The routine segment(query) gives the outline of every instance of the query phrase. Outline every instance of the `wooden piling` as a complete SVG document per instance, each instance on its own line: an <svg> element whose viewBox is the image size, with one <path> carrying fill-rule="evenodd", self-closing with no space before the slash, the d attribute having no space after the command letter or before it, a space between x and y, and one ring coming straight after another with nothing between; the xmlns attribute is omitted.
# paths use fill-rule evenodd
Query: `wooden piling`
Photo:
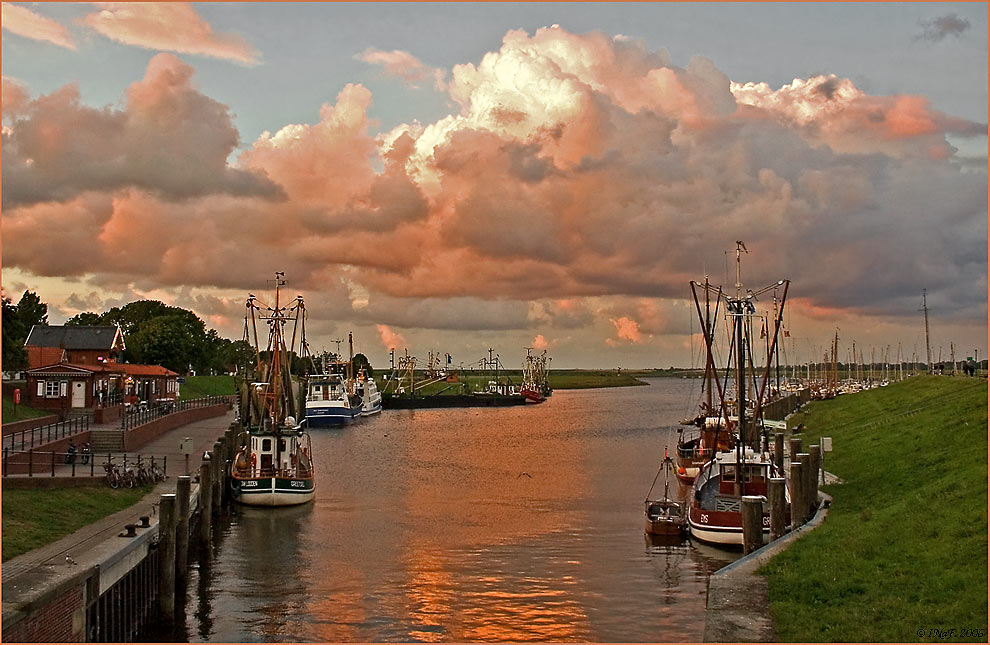
<svg viewBox="0 0 990 645"><path fill-rule="evenodd" d="M785 479L782 477L778 478L771 478L768 483L768 494L770 510L770 540L773 541L783 536L786 531L787 522L789 518L785 514L787 511L786 505L785 486Z"/></svg>
<svg viewBox="0 0 990 645"><path fill-rule="evenodd" d="M821 482L822 464L822 447L815 442L808 447L808 452L811 456L811 464L812 468L815 472L811 475L815 483L815 498L818 499L818 486Z"/></svg>
<svg viewBox="0 0 990 645"><path fill-rule="evenodd" d="M160 496L159 515L159 567L158 590L158 609L159 619L166 624L171 624L174 618L175 602L176 538L176 494L164 494Z"/></svg>
<svg viewBox="0 0 990 645"><path fill-rule="evenodd" d="M796 455L802 452L802 437L792 437L789 441L789 455L791 460L797 459Z"/></svg>
<svg viewBox="0 0 990 645"><path fill-rule="evenodd" d="M743 533L743 549L746 554L760 548L763 544L762 522L763 518L763 504L767 499L762 496L754 496L750 495L741 497L741 509Z"/></svg>
<svg viewBox="0 0 990 645"><path fill-rule="evenodd" d="M213 501L212 480L213 468L212 459L209 461L204 461L200 467L200 492L199 496L200 538L205 549L208 551L212 527L212 505Z"/></svg>
<svg viewBox="0 0 990 645"><path fill-rule="evenodd" d="M186 571L188 566L190 497L191 491L191 477L185 475L177 477L176 508L176 578L180 583L184 583Z"/></svg>
<svg viewBox="0 0 990 645"><path fill-rule="evenodd" d="M805 482L804 465L802 462L792 458L790 465L791 499L791 531L796 530L804 523L806 510L804 486Z"/></svg>
<svg viewBox="0 0 990 645"><path fill-rule="evenodd" d="M812 475L813 477L811 458L809 453L803 452L798 454L797 457L803 464L802 474L803 478L802 485L803 499L802 497L803 510L802 508L803 517L802 522L806 521L810 516L813 503L812 492L813 486Z"/></svg>
<svg viewBox="0 0 990 645"><path fill-rule="evenodd" d="M774 462L778 472L782 477L785 470L783 470L784 464L784 433L780 432L775 433L774 448Z"/></svg>
<svg viewBox="0 0 990 645"><path fill-rule="evenodd" d="M221 509L221 498L225 460L223 456L224 455L223 442L219 440L214 443L214 447L211 463L212 467L212 511L215 515L220 513Z"/></svg>

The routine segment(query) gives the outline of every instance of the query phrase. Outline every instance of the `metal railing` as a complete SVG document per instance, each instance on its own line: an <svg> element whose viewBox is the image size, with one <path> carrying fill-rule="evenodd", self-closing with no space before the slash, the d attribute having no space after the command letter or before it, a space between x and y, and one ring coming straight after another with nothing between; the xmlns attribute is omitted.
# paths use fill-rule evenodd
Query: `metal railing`
<svg viewBox="0 0 990 645"><path fill-rule="evenodd" d="M10 449L23 451L38 446L63 438L89 431L90 422L88 417L81 417L60 422L45 425L4 435L0 444L5 450Z"/></svg>
<svg viewBox="0 0 990 645"><path fill-rule="evenodd" d="M234 400L234 396L209 396L197 399L173 401L169 400L132 405L127 408L121 418L121 429L126 430L142 425L174 413L190 409L205 407L220 404L229 404Z"/></svg>
<svg viewBox="0 0 990 645"><path fill-rule="evenodd" d="M122 467L132 466L136 473L146 467L150 473L157 469L161 481L167 476L167 456L161 456L136 454L133 461L129 460L126 452L116 457L111 453L107 453L105 459L102 455L37 450L17 451L4 447L2 459L2 476L21 475L30 477L47 475L51 477L97 477L110 479L107 474L113 469L122 483L125 478L123 469L114 462L119 458ZM27 472L13 473L10 470L21 470L27 465ZM100 459L104 460L100 464L96 463ZM139 485L143 482L137 481Z"/></svg>

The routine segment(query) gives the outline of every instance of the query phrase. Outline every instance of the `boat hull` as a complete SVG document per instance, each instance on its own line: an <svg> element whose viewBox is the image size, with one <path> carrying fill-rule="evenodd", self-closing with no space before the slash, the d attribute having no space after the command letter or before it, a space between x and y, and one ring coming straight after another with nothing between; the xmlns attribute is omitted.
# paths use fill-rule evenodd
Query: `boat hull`
<svg viewBox="0 0 990 645"><path fill-rule="evenodd" d="M315 496L315 483L313 479L270 477L240 478L234 476L231 480L233 498L238 503L251 506L272 507L293 506L307 503L313 500Z"/></svg>
<svg viewBox="0 0 990 645"><path fill-rule="evenodd" d="M362 411L360 407L331 406L317 406L311 407L307 405L306 410L307 427L328 427L348 423L360 415Z"/></svg>
<svg viewBox="0 0 990 645"><path fill-rule="evenodd" d="M730 547L743 547L743 533L741 513L732 511L707 511L693 506L689 511L688 518L688 524L691 536L696 539L712 544ZM769 542L769 526L770 518L769 513L763 513L763 543Z"/></svg>
<svg viewBox="0 0 990 645"><path fill-rule="evenodd" d="M685 526L682 520L660 519L653 519L647 518L645 521L645 530L648 534L658 536L678 536L684 534Z"/></svg>
<svg viewBox="0 0 990 645"><path fill-rule="evenodd" d="M382 410L382 405L380 401L375 405L366 409L362 408L360 412L360 416L371 416L380 413Z"/></svg>

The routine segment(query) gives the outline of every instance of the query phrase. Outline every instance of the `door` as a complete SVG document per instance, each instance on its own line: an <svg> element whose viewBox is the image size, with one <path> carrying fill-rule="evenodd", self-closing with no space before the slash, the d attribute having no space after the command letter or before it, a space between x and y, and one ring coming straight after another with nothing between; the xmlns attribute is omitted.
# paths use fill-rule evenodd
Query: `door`
<svg viewBox="0 0 990 645"><path fill-rule="evenodd" d="M85 381L72 381L72 388L71 407L76 408L81 408L85 407L86 394Z"/></svg>

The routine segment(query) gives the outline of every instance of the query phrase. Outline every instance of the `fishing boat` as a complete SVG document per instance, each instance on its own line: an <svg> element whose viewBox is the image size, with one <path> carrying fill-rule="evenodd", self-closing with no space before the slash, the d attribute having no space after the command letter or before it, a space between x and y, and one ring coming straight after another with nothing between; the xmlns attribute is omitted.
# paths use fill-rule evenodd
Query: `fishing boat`
<svg viewBox="0 0 990 645"><path fill-rule="evenodd" d="M713 347L716 323L722 294L719 288L715 293L715 310L713 315L711 304L712 288L706 275L704 284L690 283L698 316L703 326L703 337L706 349L706 356L704 380L704 399L699 405L699 412L693 417L682 420L681 424L693 429L678 428L678 440L676 450L676 477L686 484L692 483L704 465L710 461L716 453L731 450L736 446L733 435L734 420L728 415L724 405L718 407L714 405L716 390L720 401L724 400L723 386L716 378L716 370ZM705 307L703 315L697 289L704 291Z"/></svg>
<svg viewBox="0 0 990 645"><path fill-rule="evenodd" d="M668 456L666 447L664 453L664 458L651 486L645 501L645 530L649 535L670 536L678 536L684 533L686 529L684 510L681 503L671 498L669 492L669 477L674 468L674 461ZM661 472L664 473L664 494L662 498L656 499L651 498L652 493Z"/></svg>
<svg viewBox="0 0 990 645"><path fill-rule="evenodd" d="M689 501L688 522L690 533L696 539L724 547L743 546L742 496L766 496L770 477L784 477L778 470L769 451L769 439L762 420L762 407L765 401L771 366L771 357L777 342L790 281L782 280L755 292L741 289L740 255L746 247L737 241L735 296L719 295L724 301L731 328L732 348L727 369L735 365L735 448L727 452L716 452L708 463L704 465L692 485ZM746 370L748 361L752 360L750 335L756 315L756 301L759 296L781 288L783 292L779 308L775 308L773 329L764 373L757 384L754 371L752 384ZM769 534L770 521L768 507L764 502L762 521L764 535ZM727 403L724 390L719 388L720 405L727 420ZM755 392L753 409L751 413L747 400L751 384Z"/></svg>
<svg viewBox="0 0 990 645"><path fill-rule="evenodd" d="M296 336L296 327L305 317L305 307L300 295L291 306L281 306L279 302L279 287L285 284L282 273L277 271L275 283L275 305L266 307L252 295L248 297L244 331L247 336L249 318L254 334L257 361L255 376L260 378L249 385L244 383L240 404L240 416L244 429L240 436L241 444L233 459L230 476L233 498L239 503L252 506L274 507L299 505L312 501L315 495L315 475L310 437L302 423L297 423L290 371L290 356L292 348L285 345L284 328L288 321L294 321L293 340ZM262 310L270 313L264 317L270 328L269 341L264 357L257 343L257 318Z"/></svg>
<svg viewBox="0 0 990 645"><path fill-rule="evenodd" d="M348 337L350 358L346 363L338 358L328 365L324 359L322 373L314 374L309 377L308 389L305 400L305 414L308 427L326 427L343 424L353 420L362 414L364 409L362 397L358 394L352 377L353 353L353 339L350 333Z"/></svg>
<svg viewBox="0 0 990 645"><path fill-rule="evenodd" d="M381 393L377 390L377 385L373 377L366 375L362 369L358 377L356 390L362 402L360 413L361 416L370 416L382 412L382 398Z"/></svg>
<svg viewBox="0 0 990 645"><path fill-rule="evenodd" d="M546 350L539 356L533 356L530 351L534 348L526 347L527 353L524 361L522 382L519 389L519 394L525 398L527 403L543 403L552 392L548 382L548 364L550 359L546 355Z"/></svg>

